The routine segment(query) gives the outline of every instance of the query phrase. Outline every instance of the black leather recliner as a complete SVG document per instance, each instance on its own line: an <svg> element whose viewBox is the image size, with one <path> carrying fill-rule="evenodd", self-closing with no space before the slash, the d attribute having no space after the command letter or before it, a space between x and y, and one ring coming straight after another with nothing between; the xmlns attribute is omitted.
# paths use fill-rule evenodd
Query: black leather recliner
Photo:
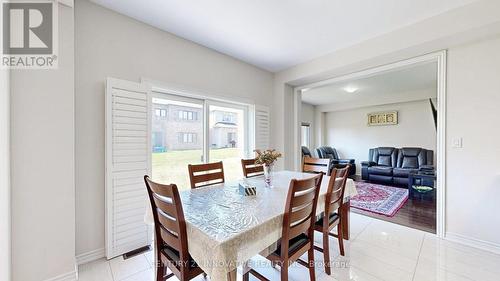
<svg viewBox="0 0 500 281"><path fill-rule="evenodd" d="M312 157L312 154L308 147L304 146L302 146L301 149L302 153L302 157Z"/></svg>
<svg viewBox="0 0 500 281"><path fill-rule="evenodd" d="M428 171L434 169L433 162L433 151L420 148L400 148L398 154L398 158L396 168L393 169L393 180L395 184L408 186L408 179L409 173L419 172L417 171L424 169Z"/></svg>
<svg viewBox="0 0 500 281"><path fill-rule="evenodd" d="M369 161L362 161L362 179L367 181L371 181L389 184L393 184L393 168L395 168L397 163L398 151L395 147L378 147L380 148L369 149Z"/></svg>
<svg viewBox="0 0 500 281"><path fill-rule="evenodd" d="M403 148L399 149L391 147L381 147L377 148L369 149L369 161L362 161L362 179L368 181L392 185L391 184L408 186L408 180L409 174L424 169L427 171L433 170L433 151L421 148Z"/></svg>
<svg viewBox="0 0 500 281"><path fill-rule="evenodd" d="M327 146L323 146L316 149L316 152L319 158L327 158L331 159L331 167L334 168L343 168L348 164L352 165L349 171L349 175L354 175L356 174L356 170L355 159L340 159L338 154L335 148Z"/></svg>

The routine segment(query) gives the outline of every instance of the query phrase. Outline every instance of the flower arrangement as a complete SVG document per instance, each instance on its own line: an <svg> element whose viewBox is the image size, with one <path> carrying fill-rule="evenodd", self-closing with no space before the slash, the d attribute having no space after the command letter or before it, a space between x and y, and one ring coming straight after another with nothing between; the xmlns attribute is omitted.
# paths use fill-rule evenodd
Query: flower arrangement
<svg viewBox="0 0 500 281"><path fill-rule="evenodd" d="M260 165L269 166L273 165L276 161L278 158L282 157L282 154L274 149L268 149L266 150L255 150L256 154L257 154L255 163Z"/></svg>

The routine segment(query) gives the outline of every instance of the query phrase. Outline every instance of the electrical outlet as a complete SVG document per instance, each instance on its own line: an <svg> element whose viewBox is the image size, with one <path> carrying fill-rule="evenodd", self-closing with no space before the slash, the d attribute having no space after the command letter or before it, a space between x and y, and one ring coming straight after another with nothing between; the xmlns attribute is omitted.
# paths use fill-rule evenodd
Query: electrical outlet
<svg viewBox="0 0 500 281"><path fill-rule="evenodd" d="M463 148L463 138L461 137L457 137L459 138L453 138L452 141L452 147L455 148Z"/></svg>

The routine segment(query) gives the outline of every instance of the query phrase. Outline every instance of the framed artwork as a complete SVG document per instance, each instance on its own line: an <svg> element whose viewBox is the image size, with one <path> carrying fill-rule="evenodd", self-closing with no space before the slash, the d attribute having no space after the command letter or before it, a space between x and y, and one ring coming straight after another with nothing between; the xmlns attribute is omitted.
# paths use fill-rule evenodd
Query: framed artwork
<svg viewBox="0 0 500 281"><path fill-rule="evenodd" d="M398 112L396 111L390 111L388 112L381 112L369 113L368 116L368 126L376 126L393 125L397 125L398 123Z"/></svg>

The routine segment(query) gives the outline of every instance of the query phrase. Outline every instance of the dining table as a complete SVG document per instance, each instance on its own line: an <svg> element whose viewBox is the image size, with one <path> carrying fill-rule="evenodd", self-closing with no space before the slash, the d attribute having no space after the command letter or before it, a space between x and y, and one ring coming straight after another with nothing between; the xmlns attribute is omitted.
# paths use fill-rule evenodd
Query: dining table
<svg viewBox="0 0 500 281"><path fill-rule="evenodd" d="M236 281L237 269L240 265L246 272L249 260L256 255L267 255L277 249L277 241L281 238L283 217L290 183L291 179L306 179L315 176L315 174L290 171L279 171L273 173L271 186L266 185L263 176L241 179L248 184L256 187L256 195L246 196L240 191L239 181L222 183L204 187L182 191L180 193L186 223L188 242L188 250L191 256L205 273L209 275L211 280L220 281ZM358 193L353 180L348 178L346 184L343 203L339 210L343 218L343 238L349 240L349 200ZM318 217L324 211L326 194L330 177L324 176L322 182L318 200L317 213ZM150 210L144 218L147 223L154 224Z"/></svg>

